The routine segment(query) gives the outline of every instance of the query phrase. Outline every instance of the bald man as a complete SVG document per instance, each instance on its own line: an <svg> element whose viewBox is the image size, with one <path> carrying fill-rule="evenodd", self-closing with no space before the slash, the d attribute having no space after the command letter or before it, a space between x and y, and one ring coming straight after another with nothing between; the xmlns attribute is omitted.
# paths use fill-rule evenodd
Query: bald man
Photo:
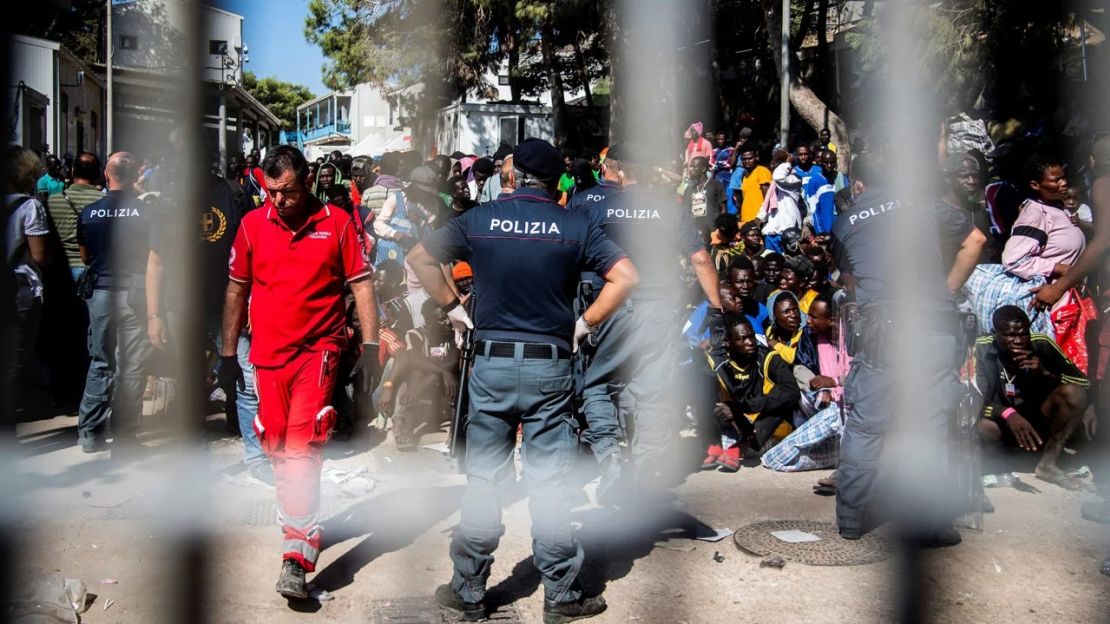
<svg viewBox="0 0 1110 624"><path fill-rule="evenodd" d="M143 289L148 249L149 221L146 208L132 190L139 174L140 161L128 152L116 152L110 155L105 168L105 177L108 190L104 198L88 205L82 211L77 223L77 240L80 257L87 267L94 287L92 297L87 301L90 319L90 351L91 361L79 410L78 439L84 453L104 451L110 415L113 435L113 458L137 448L136 435L140 422L147 361L150 345L146 332L147 322Z"/></svg>

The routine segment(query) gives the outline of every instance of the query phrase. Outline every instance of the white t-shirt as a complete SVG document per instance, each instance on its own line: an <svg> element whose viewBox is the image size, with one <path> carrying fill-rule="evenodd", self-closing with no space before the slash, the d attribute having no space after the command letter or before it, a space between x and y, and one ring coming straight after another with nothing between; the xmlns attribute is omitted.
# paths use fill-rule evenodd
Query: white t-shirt
<svg viewBox="0 0 1110 624"><path fill-rule="evenodd" d="M28 236L44 236L50 233L45 208L38 199L25 196L25 200L12 210L9 209L21 195L9 194L4 197L4 208L9 211L4 236L4 257L13 267L16 274L26 278L34 297L42 299L42 284L41 271L32 258L26 240ZM20 256L16 257L17 252Z"/></svg>
<svg viewBox="0 0 1110 624"><path fill-rule="evenodd" d="M777 207L773 214L768 215L767 221L762 230L764 235L775 235L780 234L792 227L801 227L801 220L800 211L796 201L791 197L786 194L778 198ZM774 192L773 188L770 192Z"/></svg>

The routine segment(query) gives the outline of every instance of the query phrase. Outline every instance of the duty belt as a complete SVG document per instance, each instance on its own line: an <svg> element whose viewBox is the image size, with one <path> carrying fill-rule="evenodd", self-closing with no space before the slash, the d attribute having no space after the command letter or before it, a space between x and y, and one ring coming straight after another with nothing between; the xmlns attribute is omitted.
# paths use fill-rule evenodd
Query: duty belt
<svg viewBox="0 0 1110 624"><path fill-rule="evenodd" d="M540 359L544 360L557 359L570 359L570 354L554 345L539 343L525 343L490 341L479 341L476 346L476 354L488 357L505 358L516 358L516 349L518 344L522 345L522 359Z"/></svg>
<svg viewBox="0 0 1110 624"><path fill-rule="evenodd" d="M128 289L133 285L134 279L132 274L126 274L120 275L97 275L94 287L96 289L109 289L113 290Z"/></svg>

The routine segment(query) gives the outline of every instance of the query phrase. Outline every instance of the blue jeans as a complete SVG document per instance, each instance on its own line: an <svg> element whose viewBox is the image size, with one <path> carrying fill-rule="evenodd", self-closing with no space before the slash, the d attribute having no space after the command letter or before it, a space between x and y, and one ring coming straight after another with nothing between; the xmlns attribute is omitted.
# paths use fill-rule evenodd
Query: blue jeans
<svg viewBox="0 0 1110 624"><path fill-rule="evenodd" d="M245 333L241 333L237 345L236 355L243 373L244 389L236 388L235 406L244 446L244 462L247 466L268 461L262 451L261 445L253 426L254 420L257 415L259 402L256 391L255 366L249 361L250 339ZM218 349L222 349L221 325L218 320L210 320L205 326L209 339L214 340Z"/></svg>
<svg viewBox="0 0 1110 624"><path fill-rule="evenodd" d="M114 434L117 438L134 436L140 426L148 360L151 348L142 311L136 312L128 302L128 291L124 289L96 289L88 303L90 322L88 347L91 360L79 409L78 438L83 442L105 437L110 415Z"/></svg>
<svg viewBox="0 0 1110 624"><path fill-rule="evenodd" d="M570 359L556 359L554 346L551 359L523 359L523 343L514 343L515 357L488 357L478 350L469 382L470 400L465 464L468 480L459 526L452 539L450 554L455 567L451 587L466 602L478 602L484 598L495 551L504 532L500 495L503 481L513 477L513 454L517 425L522 425L522 459L532 521L534 564L542 575L546 599L566 603L580 599L581 591L576 581L584 559L583 550L571 532L569 497L565 495L566 480L578 448L572 411L573 381Z"/></svg>

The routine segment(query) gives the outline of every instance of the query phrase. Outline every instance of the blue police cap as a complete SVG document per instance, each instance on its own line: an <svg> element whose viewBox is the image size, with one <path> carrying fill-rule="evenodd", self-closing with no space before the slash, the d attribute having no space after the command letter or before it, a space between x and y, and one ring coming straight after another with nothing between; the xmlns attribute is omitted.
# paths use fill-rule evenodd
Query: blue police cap
<svg viewBox="0 0 1110 624"><path fill-rule="evenodd" d="M542 181L552 181L559 177L564 171L564 164L562 156L559 150L545 140L533 137L523 140L513 151L513 166L518 169L533 176Z"/></svg>

